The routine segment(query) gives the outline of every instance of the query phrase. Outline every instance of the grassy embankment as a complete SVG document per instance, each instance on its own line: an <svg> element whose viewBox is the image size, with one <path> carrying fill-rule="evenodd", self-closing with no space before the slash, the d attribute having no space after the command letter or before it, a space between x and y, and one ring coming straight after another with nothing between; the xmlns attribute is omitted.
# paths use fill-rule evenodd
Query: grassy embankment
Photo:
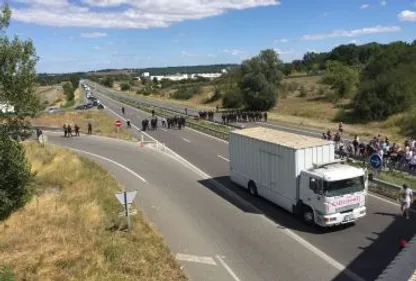
<svg viewBox="0 0 416 281"><path fill-rule="evenodd" d="M65 124L70 124L73 128L76 123L80 127L83 134L87 133L87 126L88 122L91 122L94 135L104 136L122 139L127 140L132 140L132 134L127 128L121 128L118 134L114 125L115 119L111 118L102 111L95 109L90 109L87 111L69 111L57 113L52 114L44 113L35 118L31 122L35 125L61 127Z"/></svg>
<svg viewBox="0 0 416 281"><path fill-rule="evenodd" d="M35 175L33 185L35 196L25 207L11 215L8 219L0 223L0 280L94 280L98 281L111 280L160 280L173 281L186 280L185 276L161 237L140 211L132 217L133 230L127 234L125 219L118 214L123 210L114 195L120 188L110 174L94 163L65 150L49 145L41 149L37 143L25 143L28 158L32 166L32 171Z"/></svg>
<svg viewBox="0 0 416 281"><path fill-rule="evenodd" d="M37 88L35 93L39 97L41 105L46 109L53 107L58 107L58 108L62 106L66 103L66 98L63 92L63 90L61 86L57 85L53 86L41 86Z"/></svg>

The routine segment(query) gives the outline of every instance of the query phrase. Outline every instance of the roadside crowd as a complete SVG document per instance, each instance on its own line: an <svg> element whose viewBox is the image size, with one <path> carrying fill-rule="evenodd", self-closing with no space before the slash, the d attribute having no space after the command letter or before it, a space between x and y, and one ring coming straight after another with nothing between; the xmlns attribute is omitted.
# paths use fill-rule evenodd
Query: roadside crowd
<svg viewBox="0 0 416 281"><path fill-rule="evenodd" d="M357 134L352 141L347 141L342 139L343 129L343 124L339 122L339 128L337 132L333 133L329 130L325 133L322 134L322 138L326 140L331 140L335 142L335 149L339 152L341 156L356 157L366 159L373 154L376 153L383 159L383 167L388 168L406 170L413 172L416 172L416 140L412 138L406 141L402 145L395 143L391 143L387 136L383 138L381 135L374 136L372 140L366 143L360 140Z"/></svg>

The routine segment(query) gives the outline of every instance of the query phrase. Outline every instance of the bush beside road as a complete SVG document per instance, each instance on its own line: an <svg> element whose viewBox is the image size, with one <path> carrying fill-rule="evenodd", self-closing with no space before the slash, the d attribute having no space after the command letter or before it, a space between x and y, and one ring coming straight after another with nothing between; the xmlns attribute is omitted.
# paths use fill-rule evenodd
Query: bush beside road
<svg viewBox="0 0 416 281"><path fill-rule="evenodd" d="M160 280L173 281L186 280L185 276L161 237L152 227L140 211L132 217L133 229L129 234L125 232L125 219L118 215L123 209L113 194L120 191L118 185L108 173L94 163L63 149L50 145L41 148L36 142L25 142L26 152L34 174L33 188L35 196L25 207L11 215L8 219L0 223L0 262L0 280L134 280Z"/></svg>

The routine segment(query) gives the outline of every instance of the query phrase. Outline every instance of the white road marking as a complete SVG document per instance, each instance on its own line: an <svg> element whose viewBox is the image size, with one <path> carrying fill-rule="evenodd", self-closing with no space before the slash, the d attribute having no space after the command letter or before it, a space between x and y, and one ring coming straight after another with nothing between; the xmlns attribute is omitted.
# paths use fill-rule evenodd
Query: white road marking
<svg viewBox="0 0 416 281"><path fill-rule="evenodd" d="M222 265L233 278L236 281L241 281L241 279L239 279L239 278L234 272L225 262L219 255L216 255L216 257Z"/></svg>
<svg viewBox="0 0 416 281"><path fill-rule="evenodd" d="M183 137L181 137L183 140L189 143L191 142L191 141Z"/></svg>
<svg viewBox="0 0 416 281"><path fill-rule="evenodd" d="M220 155L218 155L216 156L228 162L230 162L230 160Z"/></svg>
<svg viewBox="0 0 416 281"><path fill-rule="evenodd" d="M161 129L161 130L167 132L169 130L162 128Z"/></svg>
<svg viewBox="0 0 416 281"><path fill-rule="evenodd" d="M97 158L107 161L129 172L141 180L145 183L147 182L145 179L132 170L117 162L108 158L101 156L97 154L86 151L73 148L69 147L65 147L71 150L86 154L90 155Z"/></svg>
<svg viewBox="0 0 416 281"><path fill-rule="evenodd" d="M190 130L192 131L200 134L213 139L224 143L228 144L228 141L224 140L214 136L207 134L203 132L201 132L192 128L188 127L186 127L186 130Z"/></svg>
<svg viewBox="0 0 416 281"><path fill-rule="evenodd" d="M178 253L176 255L176 259L178 260L190 262L199 263L205 264L212 265L216 266L217 264L213 258L212 257L202 256L191 255Z"/></svg>

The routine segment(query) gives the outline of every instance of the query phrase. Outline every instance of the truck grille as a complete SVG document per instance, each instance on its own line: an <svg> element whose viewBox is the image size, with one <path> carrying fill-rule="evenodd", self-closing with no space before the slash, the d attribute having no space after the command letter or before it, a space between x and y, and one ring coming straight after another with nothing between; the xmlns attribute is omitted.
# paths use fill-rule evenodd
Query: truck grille
<svg viewBox="0 0 416 281"><path fill-rule="evenodd" d="M359 207L359 203L352 205L350 205L342 207L336 209L336 213L341 213L352 210Z"/></svg>

